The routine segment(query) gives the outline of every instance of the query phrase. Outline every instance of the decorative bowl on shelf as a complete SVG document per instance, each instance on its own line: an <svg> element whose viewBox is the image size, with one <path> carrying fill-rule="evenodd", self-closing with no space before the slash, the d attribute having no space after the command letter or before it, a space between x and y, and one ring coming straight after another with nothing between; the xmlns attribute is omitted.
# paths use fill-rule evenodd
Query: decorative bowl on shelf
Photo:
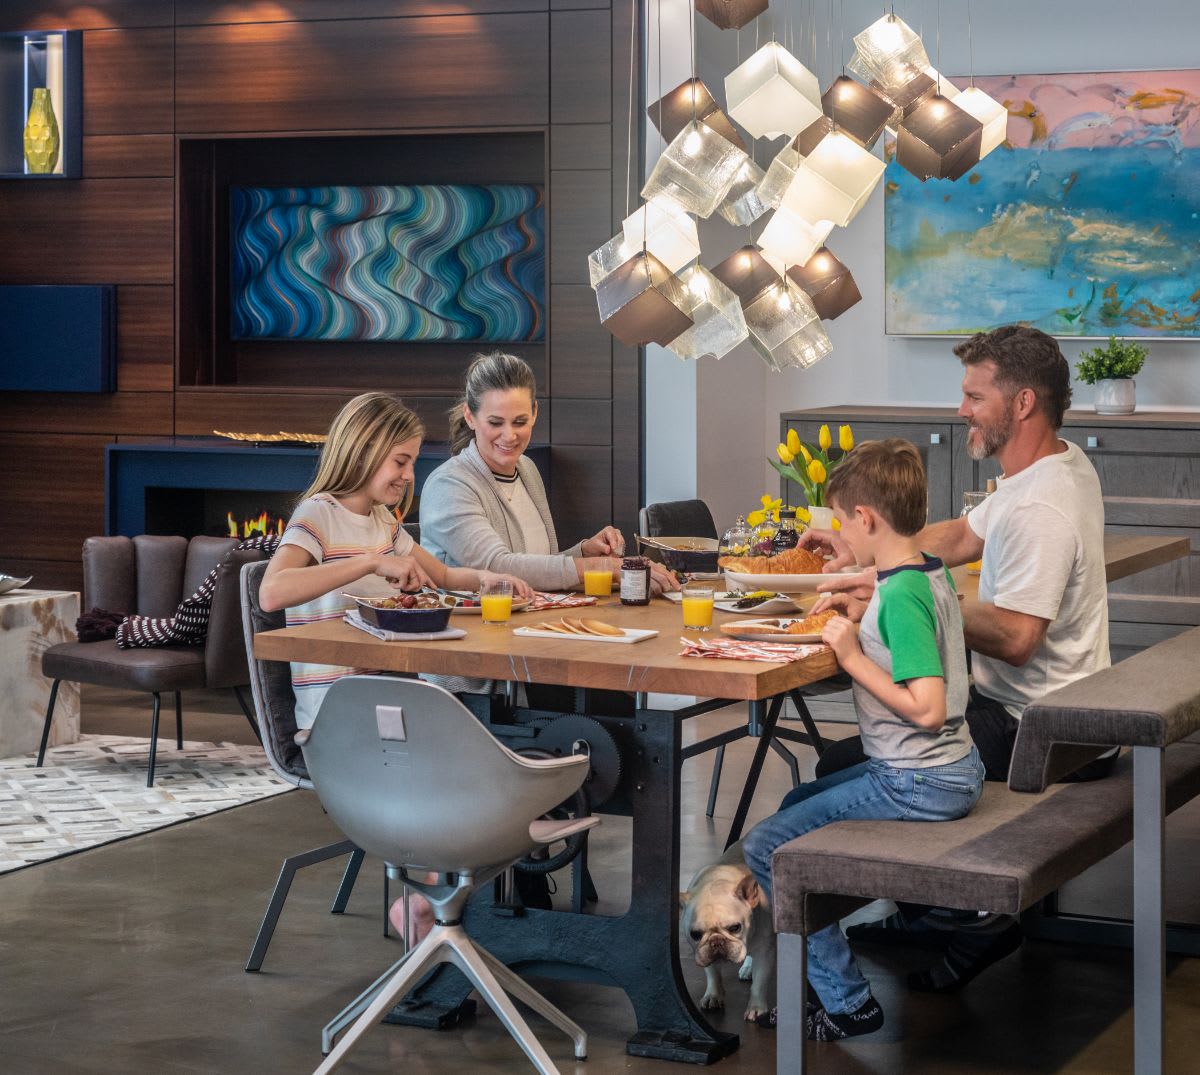
<svg viewBox="0 0 1200 1075"><path fill-rule="evenodd" d="M0 574L0 595L16 590L21 589L28 585L32 580L32 576L20 578L4 574Z"/></svg>

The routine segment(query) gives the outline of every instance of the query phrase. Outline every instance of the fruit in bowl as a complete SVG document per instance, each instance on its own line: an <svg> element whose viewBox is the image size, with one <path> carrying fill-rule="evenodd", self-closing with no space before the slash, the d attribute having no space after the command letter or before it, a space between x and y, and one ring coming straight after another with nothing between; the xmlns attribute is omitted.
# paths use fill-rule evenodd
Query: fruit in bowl
<svg viewBox="0 0 1200 1075"><path fill-rule="evenodd" d="M405 633L430 633L444 630L448 625L453 606L445 604L440 595L426 591L416 594L404 594L388 597L364 597L352 594L345 595L355 600L363 620L384 630Z"/></svg>

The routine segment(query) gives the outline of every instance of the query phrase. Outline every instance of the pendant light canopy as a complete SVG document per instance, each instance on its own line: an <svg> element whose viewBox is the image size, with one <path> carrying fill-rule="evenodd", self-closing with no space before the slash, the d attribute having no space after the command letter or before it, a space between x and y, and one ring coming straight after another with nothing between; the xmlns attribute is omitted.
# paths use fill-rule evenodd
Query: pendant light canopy
<svg viewBox="0 0 1200 1075"><path fill-rule="evenodd" d="M698 78L691 78L675 88L647 108L647 115L666 141L671 142L693 119L697 119L715 131L738 148L745 150L747 145L730 120L720 108L707 86Z"/></svg>
<svg viewBox="0 0 1200 1075"><path fill-rule="evenodd" d="M821 115L819 86L815 75L781 45L773 41L762 47L726 77L725 86L729 114L755 137L774 138L785 132L790 138Z"/></svg>
<svg viewBox="0 0 1200 1075"><path fill-rule="evenodd" d="M904 168L922 181L931 178L956 180L980 161L983 124L941 95L934 95L922 104L903 122L898 131L896 160Z"/></svg>
<svg viewBox="0 0 1200 1075"><path fill-rule="evenodd" d="M703 357L721 358L748 337L748 330L740 301L737 296L707 269L697 263L680 275L688 305L686 311L693 321L693 325L670 343L669 349L681 358L696 359Z"/></svg>
<svg viewBox="0 0 1200 1075"><path fill-rule="evenodd" d="M768 0L695 0L695 11L722 29L739 29L768 9Z"/></svg>
<svg viewBox="0 0 1200 1075"><path fill-rule="evenodd" d="M889 12L854 37L857 59L868 81L875 80L884 88L896 88L908 82L914 75L929 65L929 60L920 38L902 19Z"/></svg>
<svg viewBox="0 0 1200 1075"><path fill-rule="evenodd" d="M596 290L601 322L619 340L629 346L640 346L654 342L664 347L692 325L692 320L686 311L689 304L681 282L652 254L640 250L601 281Z"/></svg>
<svg viewBox="0 0 1200 1075"><path fill-rule="evenodd" d="M678 204L662 197L649 200L623 221L623 232L627 245L637 249L643 245L672 272L677 272L700 256L700 244L695 220Z"/></svg>
<svg viewBox="0 0 1200 1075"><path fill-rule="evenodd" d="M981 159L1004 142L1007 134L1008 109L982 91L971 85L954 99L954 104L983 125L980 150Z"/></svg>
<svg viewBox="0 0 1200 1075"><path fill-rule="evenodd" d="M724 198L746 156L744 152L704 124L693 120L688 123L664 150L641 192L642 198L648 201L664 195L678 203L686 210L704 218L708 218Z"/></svg>
<svg viewBox="0 0 1200 1075"><path fill-rule="evenodd" d="M833 320L861 300L861 294L848 268L826 247L822 247L802 266L794 266L787 270L787 276L809 296L821 320Z"/></svg>
<svg viewBox="0 0 1200 1075"><path fill-rule="evenodd" d="M895 112L895 106L879 92L842 74L834 81L822 96L822 105L825 116L832 120L842 132L855 139L860 145L869 150L874 146Z"/></svg>

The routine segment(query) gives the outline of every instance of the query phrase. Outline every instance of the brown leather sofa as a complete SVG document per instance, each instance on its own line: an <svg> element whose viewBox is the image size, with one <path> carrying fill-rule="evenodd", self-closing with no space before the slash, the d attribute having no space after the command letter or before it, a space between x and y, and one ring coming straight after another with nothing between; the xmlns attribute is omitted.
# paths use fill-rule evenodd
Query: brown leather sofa
<svg viewBox="0 0 1200 1075"><path fill-rule="evenodd" d="M237 577L242 565L265 558L259 550L232 551L239 541L229 538L144 535L136 537L88 537L83 546L84 608L156 617L170 617L184 598L192 594L216 565L220 569L212 602L207 639L204 644L121 650L114 640L62 643L48 648L42 656L42 673L54 679L37 764L42 765L53 717L58 686L61 680L149 692L153 700L147 786L153 786L162 692L175 694L177 748L182 749L182 690L205 688L232 688L251 727L258 733L254 715L242 690L250 681L242 634Z"/></svg>

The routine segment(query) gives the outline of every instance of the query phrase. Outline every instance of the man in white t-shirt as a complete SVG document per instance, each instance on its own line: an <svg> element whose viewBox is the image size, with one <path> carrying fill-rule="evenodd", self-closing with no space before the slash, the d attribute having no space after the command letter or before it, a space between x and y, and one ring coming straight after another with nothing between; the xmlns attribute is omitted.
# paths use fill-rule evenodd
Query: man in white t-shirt
<svg viewBox="0 0 1200 1075"><path fill-rule="evenodd" d="M983 559L978 602L964 609L964 636L971 655L974 682L965 718L991 780L1006 781L1020 717L1025 707L1048 692L1109 666L1107 595L1103 536L1104 514L1099 480L1083 452L1057 436L1071 398L1070 369L1055 339L1036 329L1012 324L971 338L954 348L965 368L959 414L968 424L967 450L974 460L995 456L1003 471L996 492L968 515L927 526L920 536L921 548L952 566ZM981 943L953 941L943 963L909 980L917 988L946 992L961 986L1021 941L1017 923L993 918L997 928L972 931ZM832 746L819 762L817 776L857 762L853 740ZM900 932L905 915L890 919L884 928L858 929L859 939L879 939L879 932ZM1113 758L1095 761L1076 777L1091 780L1108 774ZM836 537L830 571L849 560Z"/></svg>

